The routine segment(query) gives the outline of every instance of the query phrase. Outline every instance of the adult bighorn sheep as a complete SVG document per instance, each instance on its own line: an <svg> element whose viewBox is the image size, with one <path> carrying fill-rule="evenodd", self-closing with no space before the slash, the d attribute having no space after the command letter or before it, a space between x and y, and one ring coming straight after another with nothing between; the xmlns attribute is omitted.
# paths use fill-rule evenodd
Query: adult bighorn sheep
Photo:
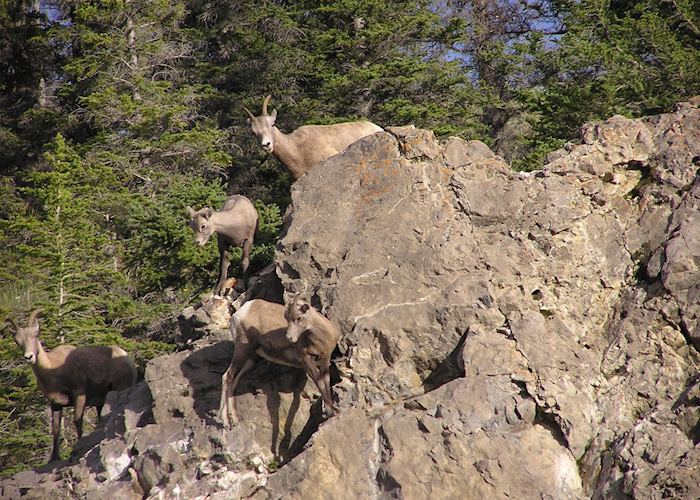
<svg viewBox="0 0 700 500"><path fill-rule="evenodd" d="M74 406L74 421L79 439L82 435L83 414L86 406L96 406L98 421L108 391L125 389L135 384L137 375L136 366L125 351L115 346L89 346L77 347L65 344L60 345L49 351L45 351L39 339L39 325L37 317L42 312L39 308L30 313L26 327L18 327L14 321L10 319L15 331L14 338L17 344L24 352L24 359L31 365L40 389L49 402L51 411L51 426L53 445L50 461L59 459L61 417L63 407Z"/></svg>
<svg viewBox="0 0 700 500"><path fill-rule="evenodd" d="M203 246L214 232L218 234L218 247L220 256L218 281L213 294L220 295L227 277L227 272L229 264L229 250L231 245L242 247L242 265L244 285L248 287L248 268L256 230L258 226L258 214L252 202L243 195L235 195L228 198L219 211L215 211L208 207L195 211L188 205L187 210L190 219L189 224L194 233L195 241L199 246Z"/></svg>
<svg viewBox="0 0 700 500"><path fill-rule="evenodd" d="M262 108L262 115L257 117L245 107L243 108L249 116L247 121L264 151L278 159L289 171L295 180L301 177L311 168L318 163L343 151L351 144L366 136L382 131L381 127L368 121L359 121L339 123L330 125L308 125L299 127L289 134L282 133L275 125L277 113L275 109L268 115L267 108L271 95L264 97Z"/></svg>
<svg viewBox="0 0 700 500"><path fill-rule="evenodd" d="M338 342L340 335L338 329L322 315L303 301L296 299L287 306L257 299L247 301L232 317L230 323L234 344L234 354L229 368L222 378L222 392L220 408L221 419L226 427L230 427L236 420L234 392L242 376L254 366L259 356L277 364L303 368L319 389L327 413L335 414L337 410L332 400L329 370L331 354Z"/></svg>

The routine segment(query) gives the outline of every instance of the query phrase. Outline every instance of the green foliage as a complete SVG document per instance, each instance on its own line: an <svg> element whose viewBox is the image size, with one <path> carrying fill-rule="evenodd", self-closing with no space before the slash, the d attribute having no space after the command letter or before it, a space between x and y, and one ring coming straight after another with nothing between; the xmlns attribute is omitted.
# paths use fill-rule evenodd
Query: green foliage
<svg viewBox="0 0 700 500"><path fill-rule="evenodd" d="M279 207L273 204L266 204L259 200L254 202L259 218L255 244L251 253L251 269L253 272L262 268L274 261L275 253L275 247L282 225L282 218Z"/></svg>
<svg viewBox="0 0 700 500"><path fill-rule="evenodd" d="M35 305L44 307L49 318L64 317L59 328L72 328L73 318L78 315L98 316L100 306L92 301L124 279L113 265L114 249L105 210L105 200L115 195L121 190L116 178L109 170L83 164L75 151L58 135L46 153L46 168L30 171L23 180L28 183L19 190L25 199L32 199L32 207L24 217L2 222L4 236L14 256L4 272L15 276L30 275L34 278L31 290L38 300ZM99 322L86 326L92 329L100 329L105 326Z"/></svg>
<svg viewBox="0 0 700 500"><path fill-rule="evenodd" d="M208 182L200 178L172 177L167 184L156 182L163 187L157 191L132 196L120 215L119 234L126 242L126 263L130 275L143 292L148 293L190 282L200 289L212 280L211 276L204 276L200 269L219 258L216 245L208 245L201 248L194 245L192 233L187 224L186 206L199 207L205 206L219 207L225 199L223 188L218 181Z"/></svg>
<svg viewBox="0 0 700 500"><path fill-rule="evenodd" d="M545 162L546 156L557 149L564 146L566 142L562 139L545 139L533 138L526 142L529 147L529 151L524 157L514 159L511 166L516 171L529 171L534 170L542 166Z"/></svg>
<svg viewBox="0 0 700 500"><path fill-rule="evenodd" d="M32 111L42 98L45 90L42 86L43 73L50 65L50 41L41 34L46 29L47 21L44 15L31 9L33 2L22 0L0 0L0 90L0 169L11 170L23 164L36 149L41 147L46 136L37 136L37 127L44 132L52 129L51 124L46 121L47 117L34 115Z"/></svg>
<svg viewBox="0 0 700 500"><path fill-rule="evenodd" d="M218 272L216 242L197 248L187 225L186 207L221 206L228 193L240 193L255 201L260 217L250 270L255 271L272 262L292 181L275 160L263 154L249 132L242 106L258 111L264 95L272 94L280 129L287 132L303 124L367 118L385 127L412 123L438 133L485 140L518 169L538 169L547 153L574 138L582 123L620 113L632 117L669 110L674 103L700 92L700 11L693 0L653 1L560 0L539 2L434 0L353 0L285 2L131 0L39 2L0 0L0 193L0 322L9 317L21 321L33 307L43 307L42 338L48 348L61 342L117 344L128 350L142 368L150 358L170 350L174 317L181 308L212 287ZM48 452L49 434L43 399L10 337L0 337L0 468L6 473L42 462ZM240 274L240 249L232 252L231 275Z"/></svg>
<svg viewBox="0 0 700 500"><path fill-rule="evenodd" d="M584 2L563 2L563 18L568 30L554 49L540 45L536 50L534 68L544 76L543 86L524 89L521 95L525 104L534 112L532 144L534 152L520 164L527 168L538 167L543 150L575 137L578 129L584 123L618 114L632 117L669 111L674 103L700 93L700 11L688 1L672 2L657 2L649 0L611 3L603 0L591 0Z"/></svg>

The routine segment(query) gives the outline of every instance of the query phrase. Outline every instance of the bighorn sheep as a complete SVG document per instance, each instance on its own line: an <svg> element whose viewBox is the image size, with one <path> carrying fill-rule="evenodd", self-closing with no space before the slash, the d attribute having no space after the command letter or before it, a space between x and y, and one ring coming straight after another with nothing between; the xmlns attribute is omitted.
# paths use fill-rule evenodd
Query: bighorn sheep
<svg viewBox="0 0 700 500"><path fill-rule="evenodd" d="M232 317L230 323L234 344L234 354L229 368L222 378L222 392L220 408L221 419L226 427L230 427L236 419L234 394L237 385L243 375L253 367L259 356L274 363L303 368L319 389L327 412L334 414L337 410L332 400L329 370L331 354L340 338L339 331L324 317L309 305L298 300L287 306L258 299L247 301Z"/></svg>
<svg viewBox="0 0 700 500"><path fill-rule="evenodd" d="M252 202L247 198L241 195L235 195L228 198L219 211L213 211L209 206L196 211L188 206L187 211L190 218L189 224L194 233L195 241L199 246L203 246L214 232L218 234L218 247L220 256L219 267L219 278L213 294L220 295L227 277L227 272L229 264L229 249L231 245L242 247L242 258L241 262L245 287L248 287L248 270L251 252L258 223L258 214Z"/></svg>
<svg viewBox="0 0 700 500"><path fill-rule="evenodd" d="M277 114L276 108L268 115L267 108L271 95L264 98L262 109L262 115L257 117L245 107L243 108L249 116L247 121L264 151L278 159L289 171L295 180L301 177L311 168L318 163L343 151L351 144L364 137L383 130L377 125L368 121L358 121L341 123L330 125L308 125L299 127L289 134L282 133L275 125Z"/></svg>
<svg viewBox="0 0 700 500"><path fill-rule="evenodd" d="M15 341L24 352L24 359L31 365L40 389L49 402L51 410L51 425L53 445L50 461L59 459L61 417L63 407L74 406L74 421L79 439L82 435L82 425L85 406L95 406L99 418L108 392L114 390L122 390L135 384L137 375L136 367L125 351L118 347L96 346L75 347L67 344L60 345L49 351L45 351L38 337L39 329L38 316L42 310L36 309L29 316L27 326L20 328L10 319L15 331Z"/></svg>

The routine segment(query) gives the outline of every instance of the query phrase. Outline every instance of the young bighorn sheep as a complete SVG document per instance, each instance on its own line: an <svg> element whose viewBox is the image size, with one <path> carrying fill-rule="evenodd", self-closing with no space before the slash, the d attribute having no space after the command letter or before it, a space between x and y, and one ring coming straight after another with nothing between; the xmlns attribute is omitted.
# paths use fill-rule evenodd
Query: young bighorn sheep
<svg viewBox="0 0 700 500"><path fill-rule="evenodd" d="M251 252L258 223L258 214L252 202L247 198L241 195L235 195L228 198L219 211L213 211L209 206L196 211L188 206L187 211L190 218L189 224L194 233L195 241L199 246L203 246L214 232L218 234L219 264L219 277L213 294L220 295L227 277L227 272L229 264L229 250L231 245L242 247L242 265L244 285L248 287L248 270Z"/></svg>
<svg viewBox="0 0 700 500"><path fill-rule="evenodd" d="M59 459L61 417L63 407L74 406L74 421L79 439L82 435L82 426L85 406L96 406L98 421L108 391L125 389L135 384L137 375L136 367L125 351L118 347L96 346L75 347L67 344L60 345L49 351L45 351L39 339L39 325L37 317L42 312L39 308L30 313L26 327L18 327L14 321L10 320L15 330L15 341L24 352L24 359L31 365L40 389L49 402L51 411L51 426L53 445L50 461Z"/></svg>
<svg viewBox="0 0 700 500"><path fill-rule="evenodd" d="M324 317L308 305L296 301L285 309L284 305L273 303L258 299L247 301L232 317L230 323L234 344L234 354L229 368L222 378L222 392L220 408L221 419L226 427L230 427L236 420L234 395L236 387L242 376L254 366L259 356L274 363L303 368L319 389L327 412L333 413L337 411L332 399L329 370L331 354L340 338L339 331Z"/></svg>
<svg viewBox="0 0 700 500"><path fill-rule="evenodd" d="M377 125L368 121L347 122L329 125L308 125L299 127L289 134L282 133L275 125L277 113L275 108L269 115L266 109L271 96L267 95L264 100L262 107L262 115L257 117L245 107L243 108L249 116L247 121L264 151L278 159L289 171L295 180L301 177L311 168L318 163L343 151L351 144L364 137L383 130Z"/></svg>

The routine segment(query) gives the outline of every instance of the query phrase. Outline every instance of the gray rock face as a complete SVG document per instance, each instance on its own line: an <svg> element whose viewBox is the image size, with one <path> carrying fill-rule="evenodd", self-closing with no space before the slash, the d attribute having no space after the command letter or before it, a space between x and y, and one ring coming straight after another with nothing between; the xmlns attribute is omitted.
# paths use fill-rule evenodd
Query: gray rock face
<svg viewBox="0 0 700 500"><path fill-rule="evenodd" d="M488 498L700 498L700 176L700 98L668 114L636 120L618 117L583 128L581 142L553 153L543 171L516 174L481 142L452 138L439 143L429 131L400 126L364 139L320 165L294 184L285 233L278 246L276 272L287 294L300 292L342 329L343 334L335 361L338 378L333 388L341 413L321 423L318 392L301 371L260 362L243 380L236 400L241 423L231 431L223 431L217 417L221 379L233 350L226 333L230 304L213 300L184 312L179 321L186 350L151 361L144 382L130 394L117 395L103 426L76 446L74 462L50 472L24 472L0 483L0 495L42 498L55 487L66 496L132 498Z"/></svg>
<svg viewBox="0 0 700 500"><path fill-rule="evenodd" d="M634 121L618 116L583 129L582 143L554 153L544 170L528 174L514 173L482 144L453 139L439 145L428 132L398 127L355 144L343 155L331 159L293 186L293 220L278 248L278 273L287 291L304 293L343 330L340 382L334 387L342 408L361 408L374 415L375 443L363 456L371 465L375 496L448 497L474 490L474 497L495 498L657 497L664 495L692 498L700 496L698 369L700 230L699 196L700 112L696 102L680 105L676 113ZM309 462L316 455L314 446L276 474L276 480ZM454 376L460 366L465 376L431 389ZM349 425L334 419L324 425Z"/></svg>

